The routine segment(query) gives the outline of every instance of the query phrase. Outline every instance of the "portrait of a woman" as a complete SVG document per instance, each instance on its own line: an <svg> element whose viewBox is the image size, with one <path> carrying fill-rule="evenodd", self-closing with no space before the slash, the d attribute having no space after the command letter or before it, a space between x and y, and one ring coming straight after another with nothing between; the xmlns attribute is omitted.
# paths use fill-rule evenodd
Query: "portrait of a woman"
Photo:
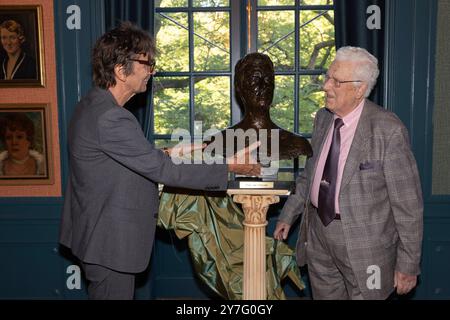
<svg viewBox="0 0 450 320"><path fill-rule="evenodd" d="M0 36L2 47L4 52L0 62L0 80L33 79L37 79L37 67L35 58L29 53L24 50L24 46L26 39L24 30L21 24L14 20L5 20L0 25Z"/></svg>
<svg viewBox="0 0 450 320"><path fill-rule="evenodd" d="M0 176L42 176L46 174L45 159L43 154L34 149L35 139L35 129L33 121L24 113L11 113L0 118L0 137L3 147L7 149L0 152Z"/></svg>

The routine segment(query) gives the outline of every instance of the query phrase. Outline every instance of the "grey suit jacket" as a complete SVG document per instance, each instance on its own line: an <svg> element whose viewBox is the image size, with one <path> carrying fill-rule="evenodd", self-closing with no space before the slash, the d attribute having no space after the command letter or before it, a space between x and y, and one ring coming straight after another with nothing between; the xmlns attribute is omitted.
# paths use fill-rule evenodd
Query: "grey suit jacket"
<svg viewBox="0 0 450 320"><path fill-rule="evenodd" d="M147 141L136 118L124 108L119 106L110 92L95 87L77 105L69 126L68 137L70 166L60 231L60 242L71 249L74 255L86 263L99 264L118 271L136 273L145 270L148 264L152 248L159 204L157 183L178 187L208 190L225 190L227 185L227 165L174 165L168 156Z"/></svg>
<svg viewBox="0 0 450 320"><path fill-rule="evenodd" d="M396 115L366 100L349 153L344 169L339 198L341 217L349 258L363 296L367 299L385 299L393 290L393 283L394 270L413 275L420 274L421 247L423 234L423 207L422 194L417 166L410 148L407 130ZM306 255L308 215L317 214L310 201L311 187L317 164L327 133L333 122L333 114L323 107L316 115L312 139L313 155L307 162L304 170L296 181L296 193L289 197L278 220L291 224L303 213L297 244L297 259L300 266L308 262ZM373 272L367 269L371 266L379 266L381 273L381 289L369 289L366 282Z"/></svg>

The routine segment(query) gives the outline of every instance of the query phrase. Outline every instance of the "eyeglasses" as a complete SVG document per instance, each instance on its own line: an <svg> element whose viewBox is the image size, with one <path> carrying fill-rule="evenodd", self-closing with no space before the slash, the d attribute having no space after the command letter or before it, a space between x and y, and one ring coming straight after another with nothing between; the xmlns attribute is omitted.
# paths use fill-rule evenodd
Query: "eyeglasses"
<svg viewBox="0 0 450 320"><path fill-rule="evenodd" d="M325 78L323 84L324 85L329 81L331 81L332 86L333 86L336 88L340 88L341 84L355 82L364 82L361 80L346 80L342 81L338 80L333 77L332 77L327 74L326 73Z"/></svg>
<svg viewBox="0 0 450 320"><path fill-rule="evenodd" d="M148 67L149 71L149 72L153 72L155 70L156 62L156 61L152 59L153 60L147 60L133 59L129 59L129 60L137 62Z"/></svg>

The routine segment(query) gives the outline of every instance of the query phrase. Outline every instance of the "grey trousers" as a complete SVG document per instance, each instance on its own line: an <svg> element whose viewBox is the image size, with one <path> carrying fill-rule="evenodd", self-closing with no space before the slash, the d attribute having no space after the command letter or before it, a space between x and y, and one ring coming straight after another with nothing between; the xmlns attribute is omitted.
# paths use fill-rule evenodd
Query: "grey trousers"
<svg viewBox="0 0 450 320"><path fill-rule="evenodd" d="M103 266L93 264L81 263L85 276L88 281L88 298L91 300L131 300L134 298L135 280L135 274L125 273L120 272L109 269Z"/></svg>
<svg viewBox="0 0 450 320"><path fill-rule="evenodd" d="M312 291L313 299L320 300L361 300L363 297L358 286L355 276L350 264L342 228L341 220L333 220L329 225L325 227L318 216L317 212L311 212L310 224L308 232L307 256L308 272Z"/></svg>

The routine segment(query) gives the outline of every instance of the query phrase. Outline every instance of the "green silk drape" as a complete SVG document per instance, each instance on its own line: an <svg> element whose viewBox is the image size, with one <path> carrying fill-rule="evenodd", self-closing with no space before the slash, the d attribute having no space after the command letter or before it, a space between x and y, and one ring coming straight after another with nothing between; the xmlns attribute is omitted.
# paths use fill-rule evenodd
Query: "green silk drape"
<svg viewBox="0 0 450 320"><path fill-rule="evenodd" d="M159 212L159 226L169 230L173 230L179 239L187 238L190 252L195 270L199 278L215 292L225 299L242 299L243 256L244 234L243 224L244 214L228 195L219 193L213 194L199 193L195 195L164 189L161 196ZM276 299L286 299L281 283L283 279L290 278L299 289L305 289L295 258L294 251L283 242L277 241L270 237L266 237L266 258L267 298L271 300Z"/></svg>

